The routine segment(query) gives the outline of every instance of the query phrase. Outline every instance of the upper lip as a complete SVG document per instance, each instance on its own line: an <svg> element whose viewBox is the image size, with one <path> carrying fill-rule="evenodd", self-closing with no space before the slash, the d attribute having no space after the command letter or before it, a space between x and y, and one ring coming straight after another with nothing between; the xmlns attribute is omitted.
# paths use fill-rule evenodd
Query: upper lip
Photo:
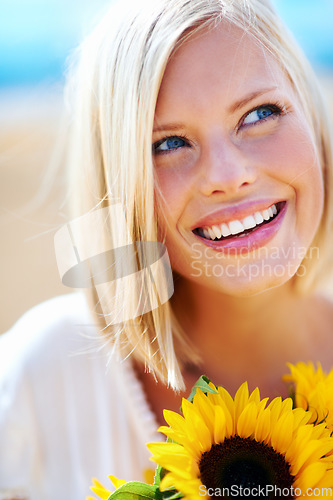
<svg viewBox="0 0 333 500"><path fill-rule="evenodd" d="M229 206L218 210L208 214L197 221L195 225L192 226L191 230L204 227L206 226L210 227L214 225L218 225L223 223L227 223L233 220L241 220L248 216L253 215L256 211L261 211L268 208L274 204L284 201L284 200L264 199L266 200L255 200L242 203L233 206Z"/></svg>

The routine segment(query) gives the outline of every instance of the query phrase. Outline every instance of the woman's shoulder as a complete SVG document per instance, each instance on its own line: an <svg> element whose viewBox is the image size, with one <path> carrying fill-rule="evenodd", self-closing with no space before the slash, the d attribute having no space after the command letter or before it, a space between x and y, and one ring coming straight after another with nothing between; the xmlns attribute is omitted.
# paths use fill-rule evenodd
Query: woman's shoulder
<svg viewBox="0 0 333 500"><path fill-rule="evenodd" d="M83 293L71 293L62 295L51 298L31 308L21 316L9 331L16 329L25 324L33 323L35 327L38 327L47 325L52 321L69 321L75 317L83 315L87 316L89 313L87 302Z"/></svg>
<svg viewBox="0 0 333 500"><path fill-rule="evenodd" d="M87 345L89 338L96 343L96 333L97 329L93 322L85 297L82 293L73 293L50 299L34 307L25 313L13 326L10 330L0 336L0 363L3 372L13 363L18 367L26 368L29 363L33 366L38 366L69 355L71 353L77 352Z"/></svg>

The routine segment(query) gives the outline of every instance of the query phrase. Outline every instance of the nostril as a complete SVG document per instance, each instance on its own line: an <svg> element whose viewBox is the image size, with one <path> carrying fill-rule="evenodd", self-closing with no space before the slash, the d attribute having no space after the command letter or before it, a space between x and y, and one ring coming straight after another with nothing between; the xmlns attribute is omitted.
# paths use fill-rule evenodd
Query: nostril
<svg viewBox="0 0 333 500"><path fill-rule="evenodd" d="M224 163L221 167L221 162L217 162L217 166L213 163L207 166L200 181L200 188L203 194L207 196L214 195L221 195L234 194L244 187L250 187L256 180L256 170L246 166L240 162Z"/></svg>
<svg viewBox="0 0 333 500"><path fill-rule="evenodd" d="M221 190L215 190L210 194L225 194L225 191Z"/></svg>
<svg viewBox="0 0 333 500"><path fill-rule="evenodd" d="M224 189L219 189L211 192L211 194L227 194L225 193L229 190L228 189L222 190ZM243 187L248 186L251 184L250 182L246 181L242 183L238 188L236 186L236 190Z"/></svg>

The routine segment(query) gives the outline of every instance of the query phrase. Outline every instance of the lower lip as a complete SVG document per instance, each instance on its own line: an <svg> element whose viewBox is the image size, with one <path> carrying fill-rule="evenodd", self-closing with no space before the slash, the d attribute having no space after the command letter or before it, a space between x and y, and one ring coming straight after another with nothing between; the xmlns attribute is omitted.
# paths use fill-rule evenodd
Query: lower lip
<svg viewBox="0 0 333 500"><path fill-rule="evenodd" d="M236 255L248 253L258 248L265 246L277 233L282 223L287 210L287 201L285 203L276 217L270 222L259 227L250 233L240 236L235 235L235 237L219 241L209 240L197 235L196 236L207 246L218 252L225 252L226 250L230 250L230 255Z"/></svg>

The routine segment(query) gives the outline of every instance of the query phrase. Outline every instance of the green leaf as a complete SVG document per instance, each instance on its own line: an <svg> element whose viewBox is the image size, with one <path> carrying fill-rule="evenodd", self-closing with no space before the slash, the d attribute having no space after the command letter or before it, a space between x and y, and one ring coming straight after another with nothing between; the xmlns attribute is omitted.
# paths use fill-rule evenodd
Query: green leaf
<svg viewBox="0 0 333 500"><path fill-rule="evenodd" d="M164 492L160 492L162 493L162 499L165 500L176 500L183 497L183 494L174 489L170 490L165 490Z"/></svg>
<svg viewBox="0 0 333 500"><path fill-rule="evenodd" d="M109 496L107 500L143 500L147 499L150 500L155 499L155 493L158 488L154 485L150 485L145 483L132 481L134 482L128 482L124 484L118 488Z"/></svg>
<svg viewBox="0 0 333 500"><path fill-rule="evenodd" d="M175 500L183 497L183 494L175 489L171 487L163 491L157 489L156 492L155 500Z"/></svg>
<svg viewBox="0 0 333 500"><path fill-rule="evenodd" d="M154 486L159 486L160 483L165 474L165 470L161 467L163 466L158 465L155 472L154 481Z"/></svg>
<svg viewBox="0 0 333 500"><path fill-rule="evenodd" d="M217 394L217 391L216 391L209 386L210 380L209 378L204 375L202 375L194 385L188 398L187 397L188 401L192 402L197 390L198 389L199 389L205 394L210 393Z"/></svg>

